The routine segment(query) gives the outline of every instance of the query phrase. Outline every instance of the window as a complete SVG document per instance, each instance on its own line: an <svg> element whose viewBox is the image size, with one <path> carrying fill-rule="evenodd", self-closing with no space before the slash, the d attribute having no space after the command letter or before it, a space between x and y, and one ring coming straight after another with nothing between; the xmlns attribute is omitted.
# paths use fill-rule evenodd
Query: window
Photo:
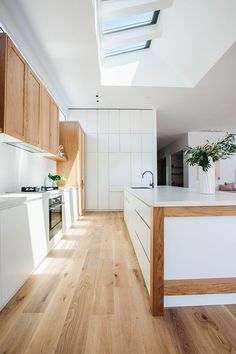
<svg viewBox="0 0 236 354"><path fill-rule="evenodd" d="M141 27L146 26L157 23L158 15L159 15L159 11L153 11L145 13L130 16L128 17L116 19L115 20L105 21L103 24L103 34L106 34L118 32L125 30Z"/></svg>
<svg viewBox="0 0 236 354"><path fill-rule="evenodd" d="M107 49L105 50L104 55L106 57L127 53L144 49L149 48L151 43L151 40L147 41L141 42L140 43L132 44L115 48Z"/></svg>

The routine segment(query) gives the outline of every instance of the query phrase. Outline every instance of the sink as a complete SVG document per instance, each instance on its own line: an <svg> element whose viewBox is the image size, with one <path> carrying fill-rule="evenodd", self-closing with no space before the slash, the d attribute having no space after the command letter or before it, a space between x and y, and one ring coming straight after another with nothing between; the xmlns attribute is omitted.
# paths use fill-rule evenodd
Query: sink
<svg viewBox="0 0 236 354"><path fill-rule="evenodd" d="M151 189L151 187L142 186L138 187L134 186L136 187L131 187L131 189Z"/></svg>

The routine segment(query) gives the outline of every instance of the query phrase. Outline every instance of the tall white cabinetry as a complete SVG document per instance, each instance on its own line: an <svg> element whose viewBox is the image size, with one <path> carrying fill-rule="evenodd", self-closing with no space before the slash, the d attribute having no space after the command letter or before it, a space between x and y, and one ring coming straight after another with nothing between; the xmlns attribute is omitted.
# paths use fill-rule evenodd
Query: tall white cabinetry
<svg viewBox="0 0 236 354"><path fill-rule="evenodd" d="M79 110L70 112L69 120L79 120L82 127L86 133L87 138L86 149L86 208L89 210L118 210L123 209L123 194L124 186L137 185L147 185L150 181L150 177L146 176L144 180L140 177L145 170L152 170L156 177L156 112L151 110Z"/></svg>

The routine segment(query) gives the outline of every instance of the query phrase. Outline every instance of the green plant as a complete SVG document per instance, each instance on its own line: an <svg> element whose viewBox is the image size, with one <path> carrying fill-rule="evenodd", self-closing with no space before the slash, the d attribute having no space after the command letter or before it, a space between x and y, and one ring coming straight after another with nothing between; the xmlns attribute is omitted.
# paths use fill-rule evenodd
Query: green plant
<svg viewBox="0 0 236 354"><path fill-rule="evenodd" d="M58 175L53 175L49 173L48 176L48 178L55 182L58 181L62 180L66 180L66 178L62 176Z"/></svg>
<svg viewBox="0 0 236 354"><path fill-rule="evenodd" d="M185 159L186 163L192 166L196 165L201 166L204 172L208 171L211 165L211 161L215 162L216 161L226 159L232 155L236 153L236 134L228 134L221 140L219 140L215 143L211 143L207 140L206 144L202 145L203 146L191 147L187 146L184 150Z"/></svg>

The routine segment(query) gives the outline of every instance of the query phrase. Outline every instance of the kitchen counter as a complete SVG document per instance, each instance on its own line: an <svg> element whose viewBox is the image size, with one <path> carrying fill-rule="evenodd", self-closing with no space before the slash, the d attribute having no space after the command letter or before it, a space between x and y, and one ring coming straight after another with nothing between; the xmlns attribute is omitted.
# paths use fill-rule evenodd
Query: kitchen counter
<svg viewBox="0 0 236 354"><path fill-rule="evenodd" d="M236 304L236 260L235 256L236 242L236 197L235 193L218 192L214 195L204 195L185 188L162 186L153 189L139 189L125 188L124 193L124 217L150 297L150 304L153 315L164 315L164 307Z"/></svg>
<svg viewBox="0 0 236 354"><path fill-rule="evenodd" d="M127 191L135 196L141 200L148 205L154 207L158 207L197 206L236 206L236 195L232 193L222 192L218 192L214 195L207 195L201 194L195 191L185 188L166 186L160 186L153 189L137 189L127 188Z"/></svg>
<svg viewBox="0 0 236 354"><path fill-rule="evenodd" d="M2 210L15 207L19 205L20 205L26 201L26 198L24 197L7 197L4 195L0 195L0 210Z"/></svg>
<svg viewBox="0 0 236 354"><path fill-rule="evenodd" d="M61 190L52 190L54 191L36 192L28 192L10 193L6 193L0 194L0 210L2 210L14 207L22 204L25 203L36 200L41 199L52 197L55 195L61 194Z"/></svg>

